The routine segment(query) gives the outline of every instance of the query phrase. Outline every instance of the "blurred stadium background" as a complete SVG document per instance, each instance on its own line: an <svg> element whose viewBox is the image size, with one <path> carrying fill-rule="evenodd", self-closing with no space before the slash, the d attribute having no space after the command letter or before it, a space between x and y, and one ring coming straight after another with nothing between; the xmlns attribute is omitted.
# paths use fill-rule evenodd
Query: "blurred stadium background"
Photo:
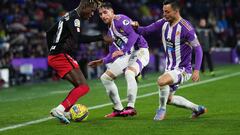
<svg viewBox="0 0 240 135"><path fill-rule="evenodd" d="M81 124L72 122L70 126L62 126L55 120L49 117L49 110L64 98L72 86L67 82L59 80L54 71L47 66L47 56L48 50L46 42L46 30L62 16L65 12L73 9L78 5L80 0L1 0L0 4L0 114L0 134L20 135L45 134L105 134L170 134L174 135L199 134L206 134L210 135L223 134L230 134L235 135L240 134L240 112L239 101L240 61L240 0L180 0L182 8L181 12L183 17L191 21L196 29L199 27L198 23L200 18L205 17L208 23L208 28L212 30L214 34L214 41L211 46L211 53L214 65L215 72L215 76L211 76L208 70L205 74L201 74L202 80L198 83L184 85L178 94L182 94L197 103L201 103L207 106L209 110L208 113L196 121L187 119L190 113L185 110L169 107L167 120L163 122L155 122L152 120L158 103L157 89L155 83L157 78L164 69L164 63L162 59L164 55L158 39L151 35L151 37L146 37L150 45L151 57L150 63L145 70L145 78L139 82L139 87L138 98L145 98L137 100L136 106L138 111L138 116L131 118L117 118L110 121L102 117L111 111L109 100L100 81L97 79L104 70L105 66L94 69L87 67L88 61L103 57L107 52L107 46L100 42L88 44L79 44L79 48L74 55L78 61L87 78L92 91L77 102L87 105L90 110L89 120ZM161 18L162 14L162 0L109 0L113 5L117 13L126 14L131 18L140 22L141 25L147 25ZM106 27L101 21L97 14L88 22L82 24L85 33L92 35L97 33L106 32ZM126 83L124 78L119 78L117 82L120 90L120 95L126 102Z"/></svg>
<svg viewBox="0 0 240 135"><path fill-rule="evenodd" d="M76 8L80 0L53 0L49 1L45 0L0 0L0 70L1 87L5 87L24 84L25 83L42 82L50 79L54 80L58 79L53 71L48 68L46 58L48 51L46 43L46 30L62 16L65 12ZM239 64L240 42L240 0L180 0L182 8L181 12L183 17L191 21L193 25L197 28L199 19L203 17L207 19L208 26L214 33L214 41L212 44L212 56L215 67L224 64ZM133 19L139 21L141 25L147 25L159 19L162 15L162 0L108 0L111 2L118 13L122 13L127 15ZM92 69L86 66L87 62L104 56L106 53L107 47L100 42L96 43L92 43L88 45L80 44L78 49L74 55L77 59L84 72L86 77L90 79L95 78L103 72L104 66L97 69ZM164 63L163 64L159 58L163 57L162 49L160 46L160 41L151 35L151 37L146 37L150 45L151 59L149 66L144 70L151 71L162 71ZM106 31L106 26L102 23L96 14L91 20L90 23L83 24L84 32L90 35Z"/></svg>

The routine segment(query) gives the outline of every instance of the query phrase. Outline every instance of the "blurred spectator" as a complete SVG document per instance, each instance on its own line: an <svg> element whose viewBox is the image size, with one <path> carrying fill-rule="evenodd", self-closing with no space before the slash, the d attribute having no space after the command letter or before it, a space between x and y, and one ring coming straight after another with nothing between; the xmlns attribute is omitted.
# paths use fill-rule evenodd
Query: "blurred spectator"
<svg viewBox="0 0 240 135"><path fill-rule="evenodd" d="M209 70L211 75L213 76L215 75L213 71L213 64L211 56L211 52L213 45L214 47L215 42L214 42L215 40L213 34L213 32L211 26L209 26L208 27L207 22L205 18L201 18L199 22L199 25L196 30L198 35L198 38L203 50L203 56L201 68L201 72L204 73L205 73L205 63L207 63Z"/></svg>

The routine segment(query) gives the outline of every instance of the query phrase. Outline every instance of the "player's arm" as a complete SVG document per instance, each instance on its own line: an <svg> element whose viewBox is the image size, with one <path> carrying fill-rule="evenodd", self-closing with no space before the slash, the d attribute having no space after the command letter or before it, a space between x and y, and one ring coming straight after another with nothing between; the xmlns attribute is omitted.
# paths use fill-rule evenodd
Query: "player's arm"
<svg viewBox="0 0 240 135"><path fill-rule="evenodd" d="M154 32L160 32L164 22L164 19L161 19L147 26L139 26L139 24L140 23L136 22L131 23L132 25L136 30L136 32L142 35L146 35L150 34Z"/></svg>
<svg viewBox="0 0 240 135"><path fill-rule="evenodd" d="M110 52L108 55L101 59L95 60L88 63L88 66L92 67L93 68L94 68L100 65L109 63L113 61L112 57L111 59L112 54Z"/></svg>
<svg viewBox="0 0 240 135"><path fill-rule="evenodd" d="M134 30L130 22L132 21L128 18L124 18L123 20L120 20L115 23L116 25L120 30L120 33L122 30L123 36L124 34L127 38L127 41L126 41L124 46L122 50L118 50L116 51L112 54L112 58L116 58L117 57L125 54L129 52L130 52L130 51L132 47L136 42L139 36Z"/></svg>
<svg viewBox="0 0 240 135"><path fill-rule="evenodd" d="M109 51L108 55L101 59L95 60L88 63L88 66L93 67L93 68L103 64L106 64L111 62L115 60L116 59L112 58L112 54L116 49L114 45L110 45L109 47Z"/></svg>
<svg viewBox="0 0 240 135"><path fill-rule="evenodd" d="M190 44L194 49L195 53L195 65L193 74L192 79L194 81L198 81L199 79L199 71L201 66L203 54L201 45L200 44L196 34L193 28L192 30L187 33L187 39Z"/></svg>
<svg viewBox="0 0 240 135"><path fill-rule="evenodd" d="M127 19L123 20L121 27L122 31L123 30L127 36L128 40L122 51L123 51L124 54L129 52L136 42L139 37L140 36L136 33L131 25L131 22L130 24L131 20L130 19Z"/></svg>

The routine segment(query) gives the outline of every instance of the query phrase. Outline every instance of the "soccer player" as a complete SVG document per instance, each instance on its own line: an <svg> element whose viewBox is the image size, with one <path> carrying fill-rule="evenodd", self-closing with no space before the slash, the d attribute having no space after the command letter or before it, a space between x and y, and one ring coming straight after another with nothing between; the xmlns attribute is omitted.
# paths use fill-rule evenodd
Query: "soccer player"
<svg viewBox="0 0 240 135"><path fill-rule="evenodd" d="M89 19L93 14L93 13L97 8L97 1L89 0L81 0L79 6L75 9L65 14L57 23L53 25L47 33L47 41L49 49L48 63L53 69L57 71L58 75L62 78L67 80L75 86L70 92L66 98L57 107L52 109L50 112L52 116L58 118L62 122L66 124L71 123L66 117L64 112L68 112L72 105L74 105L77 100L84 95L89 92L89 87L84 76L83 75L76 60L75 60L70 56L73 50L77 48L78 43L84 43L96 41L103 40L107 42L111 42L111 37L107 36L97 35L99 36L86 36L81 33L81 21Z"/></svg>
<svg viewBox="0 0 240 135"><path fill-rule="evenodd" d="M109 45L109 54L102 59L96 60L89 63L89 66L94 67L102 64L106 64L107 68L106 72L102 74L100 78L105 88L107 93L111 100L114 106L113 108L113 112L104 116L109 118L113 117L122 116L132 116L136 115L135 104L137 93L137 83L135 77L141 72L142 68L148 64L149 60L149 56L148 45L145 39L140 35L136 33L131 25L132 20L128 17L124 15L120 14L115 14L113 9L110 3L105 3L100 6L99 11L100 18L109 26L108 34L115 40L110 47ZM123 73L125 74L125 78L127 82L127 90L128 104L124 109L120 99L118 89L114 81L116 77Z"/></svg>
<svg viewBox="0 0 240 135"><path fill-rule="evenodd" d="M179 4L177 0L165 0L163 3L163 13L164 17L148 26L144 27L138 27L139 25L136 21L131 24L136 27L138 32L139 33L144 35L149 34L154 32L158 32L161 37L165 52L166 58L166 62L165 73L159 77L157 81L159 88L159 100L160 104L155 116L153 120L164 120L166 113L166 103L190 109L193 111L191 117L194 118L198 117L200 115L205 113L207 109L203 106L195 104L185 98L181 96L174 95L175 92L180 84L189 80L192 75L192 81L196 82L200 79L199 74L199 70L201 65L202 57L202 50L196 35L194 29L190 23L186 20L181 17ZM195 65L193 73L192 72L191 60L192 52L192 47L195 51Z"/></svg>

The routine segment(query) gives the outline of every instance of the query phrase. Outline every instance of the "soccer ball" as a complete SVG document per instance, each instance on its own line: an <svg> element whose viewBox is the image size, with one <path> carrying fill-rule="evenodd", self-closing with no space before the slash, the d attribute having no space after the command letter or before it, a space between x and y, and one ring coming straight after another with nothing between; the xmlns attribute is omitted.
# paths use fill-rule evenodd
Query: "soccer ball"
<svg viewBox="0 0 240 135"><path fill-rule="evenodd" d="M85 105L80 104L76 104L72 106L69 111L70 113L70 115L72 120L78 122L87 120L88 114L89 114L88 109Z"/></svg>

